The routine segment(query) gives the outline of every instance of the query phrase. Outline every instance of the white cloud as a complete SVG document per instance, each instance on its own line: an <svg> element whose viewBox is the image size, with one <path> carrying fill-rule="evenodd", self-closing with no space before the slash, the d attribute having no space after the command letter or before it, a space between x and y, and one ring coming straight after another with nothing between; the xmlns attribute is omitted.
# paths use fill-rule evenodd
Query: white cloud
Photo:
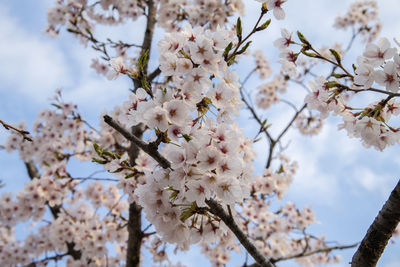
<svg viewBox="0 0 400 267"><path fill-rule="evenodd" d="M399 267L400 265L400 261L396 260L398 261L393 261L389 263L386 264L385 267Z"/></svg>
<svg viewBox="0 0 400 267"><path fill-rule="evenodd" d="M364 190L369 192L377 192L382 199L387 199L391 190L393 189L393 184L394 178L388 174L376 171L372 168L369 168L365 166L359 166L353 169L352 176L353 181L349 182L352 187L352 191L358 194L362 193L361 190Z"/></svg>
<svg viewBox="0 0 400 267"><path fill-rule="evenodd" d="M129 92L127 83L123 77L116 81L109 81L102 77L91 78L85 75L76 86L63 91L64 99L72 102L78 105L80 111L87 115L94 116L100 116L102 112L106 110L110 111L117 105L121 104L127 97Z"/></svg>
<svg viewBox="0 0 400 267"><path fill-rule="evenodd" d="M2 82L0 89L3 93L10 93L9 90L16 91L29 99L37 101L42 101L52 94L54 90L62 85L66 85L69 83L67 78L68 70L63 54L54 44L52 40L46 40L46 37L40 37L35 33L27 32L16 18L12 17L4 6L0 5L0 57L2 62L0 65L0 79Z"/></svg>
<svg viewBox="0 0 400 267"><path fill-rule="evenodd" d="M320 167L321 159L321 155L318 151L318 145L310 145L312 144L303 145L298 143L296 139L292 143L289 154L291 159L297 161L299 165L299 168L289 192L291 196L303 200L312 204L317 204L323 206L333 205L338 195L340 189L337 177L335 177L335 173L330 172ZM318 199L318 203L316 203L315 199Z"/></svg>

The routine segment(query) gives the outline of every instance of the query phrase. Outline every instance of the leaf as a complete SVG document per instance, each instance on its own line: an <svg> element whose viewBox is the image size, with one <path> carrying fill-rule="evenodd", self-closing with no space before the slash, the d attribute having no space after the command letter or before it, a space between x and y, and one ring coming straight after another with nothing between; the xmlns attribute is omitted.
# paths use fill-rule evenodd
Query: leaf
<svg viewBox="0 0 400 267"><path fill-rule="evenodd" d="M143 72L146 65L148 64L149 60L148 56L149 54L149 50L146 50L142 52L140 58L138 60L138 68L140 72Z"/></svg>
<svg viewBox="0 0 400 267"><path fill-rule="evenodd" d="M92 162L94 162L100 164L105 164L108 162L105 160L98 159L96 158L92 158Z"/></svg>
<svg viewBox="0 0 400 267"><path fill-rule="evenodd" d="M239 40L239 43L242 39L242 25L240 17L238 17L236 27L236 33Z"/></svg>
<svg viewBox="0 0 400 267"><path fill-rule="evenodd" d="M300 41L304 44L308 46L310 46L310 43L309 42L300 31L297 31L297 34Z"/></svg>
<svg viewBox="0 0 400 267"><path fill-rule="evenodd" d="M233 47L233 43L231 42L230 42L225 49L223 55L225 58L229 53L229 52L232 48Z"/></svg>
<svg viewBox="0 0 400 267"><path fill-rule="evenodd" d="M315 53L306 52L306 51L307 50L303 49L302 48L301 53L309 57L318 58L320 57Z"/></svg>
<svg viewBox="0 0 400 267"><path fill-rule="evenodd" d="M328 81L327 83L326 81L324 85L330 88L337 87L338 83L339 82L333 81Z"/></svg>
<svg viewBox="0 0 400 267"><path fill-rule="evenodd" d="M196 214L196 209L197 207L196 202L193 202L191 206L187 208L183 209L183 210L180 217L181 221L184 222L189 218L195 214Z"/></svg>
<svg viewBox="0 0 400 267"><path fill-rule="evenodd" d="M266 119L261 123L261 127L262 129L267 122L267 119Z"/></svg>
<svg viewBox="0 0 400 267"><path fill-rule="evenodd" d="M186 141L187 142L191 141L192 139L189 135L185 134L182 135L182 136Z"/></svg>
<svg viewBox="0 0 400 267"><path fill-rule="evenodd" d="M93 143L93 146L96 152L99 156L102 156L103 152L102 148L96 143Z"/></svg>
<svg viewBox="0 0 400 267"><path fill-rule="evenodd" d="M234 56L230 58L228 62L227 61L228 66L232 65L235 61L235 56Z"/></svg>
<svg viewBox="0 0 400 267"><path fill-rule="evenodd" d="M248 41L242 49L237 52L237 54L241 54L245 52L252 42L253 41Z"/></svg>
<svg viewBox="0 0 400 267"><path fill-rule="evenodd" d="M59 109L63 109L62 108L60 105L53 103L51 105Z"/></svg>
<svg viewBox="0 0 400 267"><path fill-rule="evenodd" d="M256 28L256 31L260 31L264 30L270 25L271 21L271 19L269 19L260 26Z"/></svg>
<svg viewBox="0 0 400 267"><path fill-rule="evenodd" d="M67 31L72 33L79 34L79 31L73 30L75 29L68 28Z"/></svg>
<svg viewBox="0 0 400 267"><path fill-rule="evenodd" d="M261 10L263 14L267 13L268 11L267 4L264 2L262 5Z"/></svg>
<svg viewBox="0 0 400 267"><path fill-rule="evenodd" d="M341 59L341 58L339 54L336 50L332 49L329 49L332 54L335 58L338 64L339 63L340 65Z"/></svg>
<svg viewBox="0 0 400 267"><path fill-rule="evenodd" d="M341 78L349 76L347 74L343 74L333 73L332 76L336 78Z"/></svg>

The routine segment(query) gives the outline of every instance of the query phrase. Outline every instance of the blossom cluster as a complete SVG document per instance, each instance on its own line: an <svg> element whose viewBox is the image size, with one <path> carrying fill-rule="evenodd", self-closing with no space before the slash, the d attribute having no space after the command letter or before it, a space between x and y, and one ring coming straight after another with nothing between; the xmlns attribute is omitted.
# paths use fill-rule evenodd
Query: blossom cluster
<svg viewBox="0 0 400 267"><path fill-rule="evenodd" d="M296 53L290 47L297 43L292 40L292 34L285 29L281 30L282 37L275 41L274 45L280 50L282 68L287 70L281 73L290 73L291 65L299 69L305 64L299 63L299 54L304 54L313 61L328 62L336 66L328 77L316 77L308 83L311 91L305 98L308 110L317 110L319 115L309 114L311 115L298 114L296 125L303 134L314 134L321 130L323 120L332 112L342 117L344 122L338 128L347 130L349 136L360 138L366 147L374 147L380 151L398 142L400 137L397 129L388 125L390 118L399 114L398 108L399 102L394 97L399 88L400 61L397 48L391 46L387 38L381 38L376 44L368 43L362 56L358 57L358 66L354 66L354 76L342 66L341 56L346 52L336 45L335 49L323 49L319 51L315 50L302 34L298 33L302 48L300 52ZM364 91L372 91L386 94L387 98L371 103L365 108L360 109L350 107L350 101L354 95ZM355 23L367 23L376 19L373 10L369 12L369 8L376 9L376 3L372 1L356 3L350 8L349 15L353 9L363 13L363 16L356 16ZM299 79L307 74L307 70L294 76L294 72L287 78L303 82ZM383 87L384 90L373 88L374 82ZM265 108L269 107L271 101L263 101ZM343 85L341 78L348 78L353 82L348 86L348 80L343 79ZM274 94L269 93L271 99L276 98ZM334 73L337 68L343 72Z"/></svg>
<svg viewBox="0 0 400 267"><path fill-rule="evenodd" d="M275 196L280 200L285 192L289 187L297 170L297 163L292 161L286 155L282 155L278 158L280 163L279 170L274 173L271 168L267 169L263 171L263 177L259 177L252 185L251 198L245 201L242 206L241 215L237 217L243 231L251 238L258 249L266 258L277 259L295 255L299 255L326 247L325 242L323 238L312 238L304 233L307 227L311 224L316 222L315 215L309 206L301 211L297 208L294 203L288 202L276 212L271 212L271 202L265 200ZM295 257L297 262L304 266L311 266L315 264L325 264L339 261L337 257L324 254L316 254L309 257ZM305 234L296 237L296 232Z"/></svg>
<svg viewBox="0 0 400 267"><path fill-rule="evenodd" d="M219 26L225 25L229 17L236 13L243 15L245 11L243 0L234 0L230 1L212 0L169 0L167 1L160 1L161 3L159 10L159 17L158 22L160 26L169 31L175 31L181 28L178 23L186 19L192 26L204 26L214 30Z"/></svg>
<svg viewBox="0 0 400 267"><path fill-rule="evenodd" d="M260 78L264 79L269 77L272 71L270 65L268 61L264 56L261 50L256 50L253 54L255 60L256 70L259 75Z"/></svg>
<svg viewBox="0 0 400 267"><path fill-rule="evenodd" d="M161 135L166 144L162 146L161 152L171 163L171 170L144 171L147 183L138 186L134 193L143 207L149 220L166 241L186 246L208 236L214 236L219 223L211 222L205 215L203 219L197 219L205 214L196 215L205 207L205 200L216 196L222 203L231 204L240 201L249 194L248 182L252 179L252 170L251 163L254 158L254 153L251 147L251 140L246 139L233 122L234 115L238 114L241 104L239 93L238 75L229 69L222 55L232 36L230 32L222 29L214 33L203 28L194 28L186 27L184 31L177 33L169 33L159 44L160 57L159 61L162 74L171 81L166 88L156 88L152 98L144 89L138 89L124 105L118 118L127 128L142 123L159 139ZM191 220L181 219L186 216ZM212 83L213 76L216 82Z"/></svg>
<svg viewBox="0 0 400 267"><path fill-rule="evenodd" d="M371 42L378 36L382 26L378 18L378 12L377 1L357 1L351 4L346 14L342 16L338 16L335 21L334 27L341 29L346 29L349 27L353 28L354 31L362 34L367 42Z"/></svg>
<svg viewBox="0 0 400 267"><path fill-rule="evenodd" d="M106 147L112 146L117 139L122 138L105 127L99 132L102 136L97 135L91 130L87 130L74 104L64 102L61 97L62 92L58 91L53 104L56 108L41 111L34 126L32 142L28 142L14 132L10 135L5 144L5 148L10 152L16 149L30 172L31 180L14 196L10 193L3 193L0 198L0 229L9 231L0 241L0 261L7 265L27 264L31 262L45 263L50 260L39 260L41 255L54 252L62 254L73 249L80 251L81 260L68 259L68 266L87 266L87 260L92 261L91 266L102 266L106 264L104 256L108 254L105 244L116 242L121 243L127 240L127 230L122 227L123 215L128 210L128 203L122 200L122 196L117 187L109 185L105 186L97 182L88 184L84 188L75 178L71 177L67 170L67 165L70 159L74 158L81 161L89 161L96 153L90 147L93 142L97 142ZM31 220L36 223L35 230L22 241L15 239L13 231L21 223L27 223ZM110 265L120 265L120 261L125 259L124 246L118 246L118 256L107 258ZM101 216L96 212L100 209L107 210L107 215ZM48 220L49 215L46 206L50 209L53 219ZM90 180L90 176L80 181Z"/></svg>
<svg viewBox="0 0 400 267"><path fill-rule="evenodd" d="M79 118L76 105L70 103L66 103L61 100L61 94L58 90L54 105L58 108L54 110L44 110L39 113L38 118L33 127L33 131L35 135L32 142L27 142L19 135L14 133L9 136L5 144L5 148L9 152L14 150L18 150L21 159L26 162L33 161L37 162L43 173L43 175L61 177L66 177L66 165L70 157L74 156L82 160L90 159L90 153L87 148L90 132L84 127L84 123Z"/></svg>
<svg viewBox="0 0 400 267"><path fill-rule="evenodd" d="M126 101L109 113L126 129L139 130L141 137L171 163L170 168L163 168L147 155L137 149L117 131L102 120L99 131L94 129L81 118L74 104L62 102L60 92L53 103L57 110L43 110L33 128L33 143L27 143L17 133L11 134L4 147L9 151L18 150L23 161L39 169L16 195L2 194L0 198L0 262L9 265L43 264L66 257L66 266L120 266L125 263L128 237L127 227L129 204L135 203L142 208L150 225L143 230L143 244L152 255L154 263L180 267L170 262L166 250L166 242L176 244L176 250L187 250L191 244L198 243L213 266L224 266L231 258L231 252L241 250L234 235L217 215L211 213L208 203L211 199L219 203L266 258L276 260L293 257L304 266L337 262L339 258L315 251L327 249L324 239L305 234L307 227L317 221L311 208L299 209L290 202L273 213L270 203L273 198L280 200L292 181L298 165L280 153L274 157L274 163L279 162L278 168L269 167L259 175L254 175L252 164L256 156L252 146L254 140L246 138L235 121L242 106L238 74L229 68L227 46L239 48L241 35L225 29L229 17L245 11L243 1L199 0L155 0L158 25L168 31L158 45L160 77L147 83L147 77L141 76L142 88L135 88ZM127 48L137 46L109 40L103 43L93 37L95 24L114 25L149 15L146 1L125 0L119 1L60 0L48 13L50 34L58 34L61 27L66 27L86 44L90 41L96 51L100 51L108 64L93 59L92 68L111 79L127 74L134 82L141 74L141 58L127 54ZM321 130L323 120L332 112L344 118L343 128L347 129L350 135L361 138L365 145L382 149L398 140L397 131L386 124L390 117L399 114L400 103L392 98L374 103L359 113L349 108L347 91L336 81L318 77L310 83L312 91L305 99L309 109L319 111L319 115L299 113L295 122L302 133L312 135ZM375 82L386 87L388 93L397 93L400 67L397 51L383 38L377 45L369 44L355 71L353 91L368 89ZM288 80L300 81L315 64L315 59L305 60L288 48L293 44L291 33L283 28L281 37L273 44L279 48L282 67L279 74L269 82L259 86L255 97L257 108L266 109L280 101L278 93L285 93ZM351 25L372 38L379 31L379 24L371 26L368 22L376 20L375 5L372 1L354 5L346 16L337 20L338 27L344 28ZM115 178L116 186L89 181L94 177L73 178L66 168L70 158L98 163ZM285 16L282 6L287 0L257 0L263 2L262 15L267 8L280 20ZM24 241L16 240L14 231L17 224L31 220L38 223ZM260 52L255 52L256 69L262 79L269 77L271 70L268 62ZM325 49L321 56L335 60L337 56ZM106 50L107 46L115 49L117 57L111 58ZM115 253L109 253L108 248L116 242ZM152 226L156 232L145 232ZM181 26L186 20L191 26ZM356 9L361 7L363 11L360 15Z"/></svg>
<svg viewBox="0 0 400 267"><path fill-rule="evenodd" d="M243 209L243 211L249 221L242 221L243 228L254 242L258 249L262 253L268 258L277 259L282 257L304 253L307 239L295 239L290 235L295 228L300 233L309 225L316 221L314 213L308 208L304 208L302 211L298 210L294 204L289 202L277 212L271 212L268 204L260 198L254 198L247 202ZM324 255L324 260L311 262L319 264L329 263L330 258ZM313 250L319 248L316 244L306 249ZM320 247L325 246L324 241L320 241Z"/></svg>
<svg viewBox="0 0 400 267"><path fill-rule="evenodd" d="M49 24L45 31L52 35L58 35L61 27L66 27L67 29L82 30L84 33L93 31L96 24L103 25L115 25L131 20L135 21L144 14L143 9L144 7L142 1L120 0L102 1L80 0L57 0L55 6L49 9L47 17ZM84 38L80 39L85 43L88 41Z"/></svg>
<svg viewBox="0 0 400 267"><path fill-rule="evenodd" d="M384 87L388 91L395 93L397 93L399 89L400 58L397 48L391 46L390 41L386 38L381 38L376 44L372 43L367 45L363 55L357 58L358 65L355 71L354 83L366 89L370 88L375 82Z"/></svg>
<svg viewBox="0 0 400 267"><path fill-rule="evenodd" d="M257 88L257 92L255 97L256 101L256 105L261 109L267 109L271 107L271 105L276 104L274 103L279 103L280 99L278 93L285 93L286 91L287 85L287 81L280 75L276 75L274 79L266 83L262 84Z"/></svg>
<svg viewBox="0 0 400 267"><path fill-rule="evenodd" d="M296 118L295 127L298 128L301 133L305 135L310 135L310 136L318 134L322 129L323 124L323 120L319 115L311 114L309 115L301 114Z"/></svg>
<svg viewBox="0 0 400 267"><path fill-rule="evenodd" d="M61 254L73 249L81 253L81 260L68 259L68 266L86 266L88 260L92 261L91 266L101 266L106 264L105 257L108 253L105 244L116 242L120 243L125 241L127 237L127 231L122 226L121 216L123 211L127 209L127 203L121 200L121 196L115 186L105 186L95 182L85 189L75 187L78 185L77 181L69 179L54 180L46 177L38 177L27 183L25 188L17 194L15 201L11 194L2 194L0 201L1 205L0 214L0 229L12 231L16 224L31 218L36 221L46 220L46 204L50 207L55 218L47 223L39 225L36 229L36 233L32 231L23 242L15 240L13 233L0 239L0 258L2 263L7 265L26 264L36 261L42 255L55 251ZM125 260L125 253L122 251L115 256L107 258L112 267L120 264L121 260ZM101 216L95 211L100 208L105 208L109 211L106 216ZM71 188L76 192L70 197ZM94 205L89 205L85 200ZM45 258L41 263L46 263Z"/></svg>
<svg viewBox="0 0 400 267"><path fill-rule="evenodd" d="M308 108L318 110L323 118L327 117L331 111L343 117L343 123L339 127L347 130L349 136L354 137L361 138L364 145L368 147L372 146L379 150L381 150L398 142L400 137L398 130L388 125L388 123L392 116L396 116L400 114L399 108L400 102L389 94L392 93L397 93L399 89L399 80L398 76L400 71L397 48L391 47L389 41L385 38L381 38L377 44L368 44L362 56L358 58L359 65L355 68L354 85L350 88L341 85L336 81L326 81L323 77L318 78L315 82L310 84L313 92L305 97L305 101L308 105ZM383 93L388 92L388 97L379 101L373 102L359 112L355 109L351 108L348 103L349 99L346 95L347 90L357 93L366 90L370 90L375 82L384 87ZM381 89L371 89L376 91Z"/></svg>

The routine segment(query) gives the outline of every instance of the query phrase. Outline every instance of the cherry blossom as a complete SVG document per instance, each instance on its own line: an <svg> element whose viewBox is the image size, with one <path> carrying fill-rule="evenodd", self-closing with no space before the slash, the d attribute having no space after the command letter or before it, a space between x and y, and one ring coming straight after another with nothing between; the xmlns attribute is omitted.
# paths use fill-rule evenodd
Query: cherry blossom
<svg viewBox="0 0 400 267"><path fill-rule="evenodd" d="M301 265L308 266L338 262L339 258L330 253L333 249L325 239L308 233L308 227L318 221L311 207L300 208L292 202L282 203L283 197L297 175L298 164L286 155L282 138L290 127L297 127L302 134L315 135L321 131L324 120L331 114L341 117L343 121L338 127L346 130L350 137L359 138L364 146L382 150L400 142L400 130L389 125L389 121L400 114L400 102L396 99L399 86L400 60L396 50L385 37L376 44L369 43L351 73L341 60L346 51L337 44L331 49L324 47L319 51L300 33L298 43L290 30L282 29L280 38L273 43L279 50L281 69L273 70L261 51L251 52L247 40L266 28L258 24L269 11L279 20L285 18L283 7L286 0L261 0L259 21L247 38L240 24L232 25L232 19L244 14L244 1L234 0L105 1L71 0L57 2L48 12L48 25L46 32L53 36L65 29L99 54L99 58L92 59L91 68L110 79L126 78L134 84L124 102L114 107L107 107L99 124L92 126L80 113L76 105L64 100L59 90L51 100L52 108L41 110L32 128L32 143L17 131L11 132L3 147L9 152L17 151L27 168L30 179L18 192L0 194L0 261L6 265L45 265L53 261L63 260L67 266L124 266L134 258L140 264L142 252L140 247L147 249L155 265L181 267L181 263L172 263L168 256L168 246L175 246L175 252L187 250L196 243L213 266L226 266L234 253L248 252L258 261L252 252L256 252L267 261L275 262L293 258ZM375 1L355 2L346 15L337 19L334 25L339 28L353 27L372 41L380 30ZM97 34L98 26L115 26L145 18L147 23L142 45L107 38L103 40ZM277 105L289 105L296 114L277 138L269 132L270 122L257 114ZM237 122L242 107L246 107L260 127L256 136L247 137ZM258 156L253 148L264 132L269 145L268 161L264 169L255 169L254 162ZM359 108L352 107L352 98L367 90L382 94L387 98L378 99ZM293 93L289 87L292 82L302 85L308 92L301 108L284 98ZM254 54L254 68L245 79L235 63L244 62L246 54ZM79 178L69 165L78 163L102 169ZM321 60L334 66L331 75L311 75ZM254 87L253 91L245 91L245 83L256 71L261 79L271 78ZM21 240L16 238L21 224L30 224L32 230ZM156 45L153 39L154 30L162 28L162 36ZM139 246L138 254L133 257L130 250L133 243ZM153 57L152 46L158 49L158 60ZM29 127L22 123L17 127L23 131ZM96 177L100 173L107 177Z"/></svg>

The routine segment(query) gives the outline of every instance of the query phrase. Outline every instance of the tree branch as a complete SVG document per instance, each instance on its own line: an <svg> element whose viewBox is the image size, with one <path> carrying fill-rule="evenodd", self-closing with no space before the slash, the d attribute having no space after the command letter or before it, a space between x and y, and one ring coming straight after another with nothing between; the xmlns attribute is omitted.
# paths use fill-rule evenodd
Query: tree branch
<svg viewBox="0 0 400 267"><path fill-rule="evenodd" d="M241 243L246 249L260 265L264 267L274 267L274 265L266 259L261 254L257 249L250 241L233 220L222 208L216 201L210 199L205 202L211 207L210 212L219 217L230 229L235 235ZM160 164L160 166L166 169L171 168L171 163L164 157L158 152L157 147L150 144L145 143L135 136L131 134L121 126L109 116L105 115L104 118L105 122L122 134L122 135L140 148Z"/></svg>
<svg viewBox="0 0 400 267"><path fill-rule="evenodd" d="M25 162L25 165L29 176L31 180L36 179L40 179L40 175L38 170L33 161L28 161L30 162ZM74 247L76 245L72 242L67 242L67 252L66 254L71 256L76 260L80 259L82 254L81 251L75 250ZM48 207L54 219L57 219L59 214L61 211L61 206L57 205L53 206L51 206L48 204L46 204Z"/></svg>
<svg viewBox="0 0 400 267"><path fill-rule="evenodd" d="M127 139L136 145L160 164L160 166L166 169L170 168L171 166L170 162L165 158L158 152L158 147L155 146L151 144L148 144L144 142L135 136L130 133L109 116L105 114L104 119L104 121L113 128L120 133Z"/></svg>
<svg viewBox="0 0 400 267"><path fill-rule="evenodd" d="M142 208L134 202L129 205L129 215L127 227L128 229L128 239L126 261L126 267L135 267L140 265L140 260L142 240L144 236L142 229ZM131 143L128 153L130 160L130 165L135 166L135 162L139 154L139 148L143 149L144 142L141 141L142 135L145 129L143 123L131 128L132 134L131 134L117 124L113 125L120 128L119 132L124 131L126 135L123 134ZM142 45L141 54L148 52L148 58L150 58L151 47L156 20L156 16L157 4L152 0L148 0L147 3L148 10L147 17L147 22ZM133 79L134 87L134 93L138 88L142 87L142 80L144 76L150 83L158 74L157 70L150 75L151 79L147 78L148 64L146 60L146 64L142 67L142 71L137 79ZM111 117L104 117L106 123L115 123ZM134 137L134 140L127 138L127 136Z"/></svg>
<svg viewBox="0 0 400 267"><path fill-rule="evenodd" d="M128 231L128 242L126 264L127 267L135 267L140 265L141 246L142 240L144 236L141 227L142 208L134 202L129 205L129 217L127 225Z"/></svg>
<svg viewBox="0 0 400 267"><path fill-rule="evenodd" d="M260 253L234 221L233 217L228 215L220 205L214 200L210 199L205 201L210 208L210 212L215 215L219 217L228 227L234 234L247 251L254 259L258 264L258 266L267 267L274 267L275 265L268 260Z"/></svg>
<svg viewBox="0 0 400 267"><path fill-rule="evenodd" d="M294 115L291 120L279 135L276 139L271 142L270 146L269 153L267 161L266 168L269 168L271 164L273 155L273 151L275 147L275 146L285 134L292 125L301 112L306 108L307 104L304 104Z"/></svg>
<svg viewBox="0 0 400 267"><path fill-rule="evenodd" d="M148 82L152 82L157 76L161 74L161 71L159 67L156 68L158 69L155 69L150 75L149 73L148 79L147 77Z"/></svg>
<svg viewBox="0 0 400 267"><path fill-rule="evenodd" d="M390 195L372 224L369 228L357 251L353 256L351 266L354 267L363 267L376 266L376 265L384 250L388 242L396 228L400 220L400 181L399 181Z"/></svg>
<svg viewBox="0 0 400 267"><path fill-rule="evenodd" d="M57 254L53 256L44 258L44 259L39 260L32 262L27 265L24 266L27 267L31 267L42 266L43 263L46 264L50 261L56 261L56 262L60 260L64 257L70 254L66 253L63 253L65 254Z"/></svg>
<svg viewBox="0 0 400 267"><path fill-rule="evenodd" d="M321 253L327 253L333 250L340 250L352 248L356 247L359 243L355 243L355 244L344 246L335 246L318 249L312 251L304 252L299 253L294 255L283 257L275 259L271 259L271 261L275 263L275 262L287 260L297 258L305 257L310 256L314 254Z"/></svg>
<svg viewBox="0 0 400 267"><path fill-rule="evenodd" d="M0 124L7 130L13 130L22 136L24 140L27 140L32 142L32 140L29 136L30 133L27 131L20 129L17 128L9 124L8 124L0 119Z"/></svg>

